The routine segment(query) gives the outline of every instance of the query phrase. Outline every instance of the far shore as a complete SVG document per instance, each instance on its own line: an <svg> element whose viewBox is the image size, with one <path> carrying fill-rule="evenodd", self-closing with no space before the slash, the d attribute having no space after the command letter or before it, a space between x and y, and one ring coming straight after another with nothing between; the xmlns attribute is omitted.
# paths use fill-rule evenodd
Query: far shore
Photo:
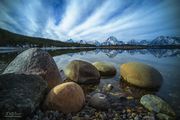
<svg viewBox="0 0 180 120"><path fill-rule="evenodd" d="M56 46L49 47L38 47L44 50L58 50L62 49L60 50L73 49L125 49L123 50L130 49L180 49L180 45L123 45L115 46L117 45L113 45L109 46L103 46L87 47L54 47ZM0 46L0 51L4 51L8 50L17 51L26 49L31 48L35 48L33 47L4 47Z"/></svg>
<svg viewBox="0 0 180 120"><path fill-rule="evenodd" d="M86 50L90 51L88 50L103 49L107 49L116 50L120 49L125 50L142 49L180 49L180 45L170 45L156 46L158 45L154 46L138 45L123 45L121 46L104 46L88 47L38 47L40 48L47 51L62 50L78 50L82 51ZM33 47L0 47L0 54L3 53L11 53L16 52L23 51L29 48L35 48Z"/></svg>

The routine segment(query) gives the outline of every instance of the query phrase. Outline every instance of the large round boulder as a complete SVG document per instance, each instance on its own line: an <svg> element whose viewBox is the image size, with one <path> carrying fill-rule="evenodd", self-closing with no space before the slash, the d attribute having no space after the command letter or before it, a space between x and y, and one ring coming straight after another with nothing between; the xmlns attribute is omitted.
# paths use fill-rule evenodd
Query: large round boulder
<svg viewBox="0 0 180 120"><path fill-rule="evenodd" d="M45 95L47 88L48 88L47 83L47 82L42 79L42 77L36 75L32 75L18 74L8 73L10 74L4 74L0 75L0 112L1 116L0 117L6 119L5 117L11 115L15 115L15 117L19 117L21 118L26 116L33 112L40 104L42 101ZM11 118L14 119L16 118Z"/></svg>
<svg viewBox="0 0 180 120"><path fill-rule="evenodd" d="M101 93L96 93L90 98L89 103L92 107L93 107L97 109L103 110L107 110L110 106L110 104L108 100L106 95Z"/></svg>
<svg viewBox="0 0 180 120"><path fill-rule="evenodd" d="M106 62L94 62L93 64L97 69L100 73L102 77L103 76L114 76L116 73L116 69L113 65L113 64Z"/></svg>
<svg viewBox="0 0 180 120"><path fill-rule="evenodd" d="M81 87L77 84L73 82L68 82L59 85L53 88L49 93L46 99L44 104L45 108L49 108L48 109L60 111L64 113L78 112L83 106L85 102L85 98L84 93Z"/></svg>
<svg viewBox="0 0 180 120"><path fill-rule="evenodd" d="M154 68L148 65L142 63L134 62L128 62L130 63L126 63L122 65L121 65L120 69L120 73L123 80L129 83L139 87L148 88L159 88L161 86L163 79L159 71L158 71Z"/></svg>
<svg viewBox="0 0 180 120"><path fill-rule="evenodd" d="M27 50L18 55L7 67L4 71L3 73L18 73L29 74L40 75L45 80L48 82L48 86L50 89L57 85L61 83L62 80L58 69L56 64L52 57L45 51L44 51L40 49L35 48L31 48Z"/></svg>
<svg viewBox="0 0 180 120"><path fill-rule="evenodd" d="M175 116L175 113L168 103L163 100L159 97L154 95L147 94L147 95L142 96L140 100L140 103L146 108L150 111L152 111L158 113L166 114L170 116Z"/></svg>
<svg viewBox="0 0 180 120"><path fill-rule="evenodd" d="M65 69L65 72L64 70L66 77L67 75L67 78L78 83L83 84L88 84L99 83L100 81L100 74L98 70L90 63L84 61L78 60L74 60L70 62Z"/></svg>

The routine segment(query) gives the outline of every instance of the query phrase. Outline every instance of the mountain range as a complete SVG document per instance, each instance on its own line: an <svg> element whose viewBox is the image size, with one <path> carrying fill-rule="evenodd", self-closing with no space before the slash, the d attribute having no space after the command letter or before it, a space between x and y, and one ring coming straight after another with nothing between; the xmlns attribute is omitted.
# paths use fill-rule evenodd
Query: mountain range
<svg viewBox="0 0 180 120"><path fill-rule="evenodd" d="M180 45L180 37L174 37L164 36L160 36L156 38L157 39L152 40L150 44L153 45Z"/></svg>
<svg viewBox="0 0 180 120"><path fill-rule="evenodd" d="M85 44L90 43L88 44L93 44L97 46L103 46L118 45L123 45L125 44L128 45L126 44L131 45L150 45L148 46L155 45L180 45L180 37L176 37L164 36L160 36L150 41L151 40L142 40L138 41L134 39L131 40L125 43L125 42L119 40L115 37L113 36L111 36L104 41L105 42L100 42L96 40L97 41L92 41L88 42L81 40L77 43ZM70 42L75 43L75 40L74 42L71 38L70 40L67 40L67 42L72 41Z"/></svg>
<svg viewBox="0 0 180 120"><path fill-rule="evenodd" d="M134 39L133 39L127 42L126 43L121 40L118 40L116 37L112 36L108 37L104 42L99 42L98 40L92 41L88 41L82 40L76 41L72 39L68 39L67 41L63 42L62 41L49 39L43 38L34 37L26 36L10 32L6 30L4 30L0 28L0 46L6 47L10 46L8 47L89 47L102 46L127 45L146 45L150 46L161 45L176 45L180 46L180 37L161 36L158 37L152 40L153 41L145 40L138 41Z"/></svg>

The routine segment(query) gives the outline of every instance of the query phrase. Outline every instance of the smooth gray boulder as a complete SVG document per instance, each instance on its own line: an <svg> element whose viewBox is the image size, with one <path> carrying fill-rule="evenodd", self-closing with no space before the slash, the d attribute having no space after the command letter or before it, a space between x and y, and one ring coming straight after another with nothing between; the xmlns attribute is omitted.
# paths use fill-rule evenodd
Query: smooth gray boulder
<svg viewBox="0 0 180 120"><path fill-rule="evenodd" d="M97 109L103 110L107 110L110 106L110 104L108 100L106 95L101 93L96 93L90 98L89 103L92 107L93 107Z"/></svg>
<svg viewBox="0 0 180 120"><path fill-rule="evenodd" d="M26 50L17 56L7 67L4 71L3 74L8 73L19 73L28 74L39 75L45 80L48 82L48 86L50 89L54 87L62 82L62 77L61 79L60 73L56 64L52 57L45 51L42 50L37 48L31 48L27 50Z"/></svg>
<svg viewBox="0 0 180 120"><path fill-rule="evenodd" d="M16 116L14 117L18 117L22 118L30 114L31 113L39 106L43 99L47 89L47 82L42 79L42 77L35 75L16 74L11 73L9 74L4 74L0 75L0 109L1 117L4 118L7 116L12 114Z"/></svg>
<svg viewBox="0 0 180 120"><path fill-rule="evenodd" d="M67 78L78 83L83 84L92 84L99 83L100 81L100 74L99 72L92 64L85 61L79 60L74 60L70 62L67 66L64 71L66 76L67 76Z"/></svg>

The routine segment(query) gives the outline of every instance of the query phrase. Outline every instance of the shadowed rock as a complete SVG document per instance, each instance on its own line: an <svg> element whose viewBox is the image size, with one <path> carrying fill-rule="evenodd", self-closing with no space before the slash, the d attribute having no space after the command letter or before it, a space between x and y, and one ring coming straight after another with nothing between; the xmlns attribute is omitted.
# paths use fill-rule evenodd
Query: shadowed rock
<svg viewBox="0 0 180 120"><path fill-rule="evenodd" d="M44 97L45 94L47 89L47 82L42 79L42 77L35 75L16 74L10 73L11 74L6 74L0 75L0 109L1 117L3 118L6 116L11 115L11 113L16 116L22 118L20 117L24 117L29 114L33 112L39 105Z"/></svg>

